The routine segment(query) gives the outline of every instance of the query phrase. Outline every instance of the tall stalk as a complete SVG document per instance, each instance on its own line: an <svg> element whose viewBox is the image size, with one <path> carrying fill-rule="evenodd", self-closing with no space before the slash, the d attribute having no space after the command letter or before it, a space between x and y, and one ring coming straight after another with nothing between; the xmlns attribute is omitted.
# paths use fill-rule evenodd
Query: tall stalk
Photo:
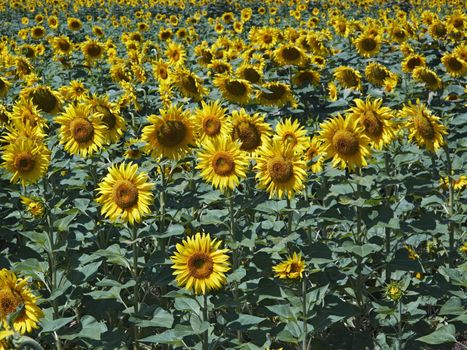
<svg viewBox="0 0 467 350"><path fill-rule="evenodd" d="M386 283L390 283L390 278L391 274L390 267L390 262L391 240L391 233L390 228L386 227L384 228L385 234L385 250L387 263L386 266L386 273L385 275ZM389 154L386 150L384 154L386 175L390 178L390 163ZM390 189L387 185L385 188L385 200L387 207L390 207Z"/></svg>
<svg viewBox="0 0 467 350"><path fill-rule="evenodd" d="M449 148L445 144L444 149L446 155L446 159L448 176L448 189L449 193L447 210L450 221L454 212L454 192L452 174L452 163L451 158L449 152ZM455 254L454 227L453 222L449 221L448 225L449 239L449 266L453 267L455 259Z"/></svg>
<svg viewBox="0 0 467 350"><path fill-rule="evenodd" d="M140 290L138 262L139 255L138 232L137 228L134 224L131 231L131 238L133 242L133 278L135 282L133 293L133 298L134 316L135 320L139 311L139 294ZM140 348L139 343L139 327L133 324L134 340L134 349L137 350Z"/></svg>
<svg viewBox="0 0 467 350"><path fill-rule="evenodd" d="M203 294L203 321L209 323L208 310L208 305L207 294ZM208 335L209 329L208 329L204 331L203 336L203 350L208 350L209 348L209 333Z"/></svg>
<svg viewBox="0 0 467 350"><path fill-rule="evenodd" d="M303 330L304 334L302 342L302 350L307 350L308 346L307 340L308 328L308 323L307 325L308 317L307 296L307 275L305 271L302 281L302 299L303 303L302 307L303 321Z"/></svg>

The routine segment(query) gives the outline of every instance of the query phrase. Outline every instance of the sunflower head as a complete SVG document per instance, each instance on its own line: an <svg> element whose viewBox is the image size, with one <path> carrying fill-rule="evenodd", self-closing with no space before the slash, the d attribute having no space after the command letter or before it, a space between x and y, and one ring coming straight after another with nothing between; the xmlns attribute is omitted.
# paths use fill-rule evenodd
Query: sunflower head
<svg viewBox="0 0 467 350"><path fill-rule="evenodd" d="M106 128L105 133L106 138L108 143L114 143L118 142L123 135L126 129L126 124L125 119L121 116L119 106L115 103L109 102L108 96L104 95L105 96L92 96L88 101L91 107L91 112L99 114L100 118L102 122Z"/></svg>
<svg viewBox="0 0 467 350"><path fill-rule="evenodd" d="M381 40L379 36L370 34L372 33L366 33L364 32L358 37L353 41L356 47L359 54L364 57L370 57L376 55L380 50L381 44Z"/></svg>
<svg viewBox="0 0 467 350"><path fill-rule="evenodd" d="M467 72L467 63L463 60L461 56L454 53L446 53L442 58L441 60L447 71L451 76L456 77L464 77Z"/></svg>
<svg viewBox="0 0 467 350"><path fill-rule="evenodd" d="M334 73L334 77L339 83L343 87L357 90L361 90L361 74L357 71L350 67L342 66L335 69Z"/></svg>
<svg viewBox="0 0 467 350"><path fill-rule="evenodd" d="M417 81L424 83L427 88L431 90L438 90L442 88L443 84L437 73L423 66L421 66L416 68L412 71L412 77Z"/></svg>
<svg viewBox="0 0 467 350"><path fill-rule="evenodd" d="M194 117L196 130L199 137L199 142L202 142L205 138L212 139L224 136L230 134L231 130L231 122L225 117L226 109L222 107L219 101L207 103L203 101L201 103L202 107L196 110Z"/></svg>
<svg viewBox="0 0 467 350"><path fill-rule="evenodd" d="M264 115L257 113L253 115L248 114L243 108L232 112L232 139L241 141L241 149L251 153L255 152L269 137L272 131L270 126L267 122L266 124Z"/></svg>
<svg viewBox="0 0 467 350"><path fill-rule="evenodd" d="M291 90L290 86L284 83L280 82L268 82L263 85L263 89L257 93L257 97L258 103L268 106L273 105L278 107L282 107L289 103L295 105L296 103Z"/></svg>
<svg viewBox="0 0 467 350"><path fill-rule="evenodd" d="M21 92L21 96L31 100L41 111L51 114L55 114L59 112L61 108L62 102L60 95L54 91L49 87L44 85L39 85L35 87L30 87L25 89Z"/></svg>
<svg viewBox="0 0 467 350"><path fill-rule="evenodd" d="M250 99L250 94L252 89L249 80L231 78L228 74L223 74L215 76L213 84L220 89L224 98L230 101L243 105L248 103Z"/></svg>
<svg viewBox="0 0 467 350"><path fill-rule="evenodd" d="M282 279L289 279L293 280L302 278L305 268L306 264L302 257L301 253L297 254L295 251L292 256L290 256L284 261L273 267L275 273L275 277Z"/></svg>

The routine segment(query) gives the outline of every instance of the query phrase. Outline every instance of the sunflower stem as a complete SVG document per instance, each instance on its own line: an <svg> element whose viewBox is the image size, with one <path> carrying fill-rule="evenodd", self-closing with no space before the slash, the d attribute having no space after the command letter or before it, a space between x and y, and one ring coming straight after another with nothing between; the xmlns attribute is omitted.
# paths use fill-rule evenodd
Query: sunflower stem
<svg viewBox="0 0 467 350"><path fill-rule="evenodd" d="M140 287L139 282L138 259L139 251L139 247L137 239L138 239L138 233L137 228L134 224L131 231L133 244L133 277L135 281L134 289L133 294L133 301L134 313L135 319L139 311L139 291ZM138 338L139 340L139 327L135 325L133 326L134 336L134 349L137 350L140 348Z"/></svg>
<svg viewBox="0 0 467 350"><path fill-rule="evenodd" d="M160 230L159 230L161 234L165 231L165 227L166 201L166 195L165 190L166 186L165 175L165 165L161 165L160 167L161 177L161 190L159 195L160 205ZM159 240L159 244L161 251L165 251L165 240L166 239L162 238Z"/></svg>
<svg viewBox="0 0 467 350"><path fill-rule="evenodd" d="M448 177L448 189L449 193L448 202L448 215L450 220L451 220L454 211L453 207L454 203L454 192L452 174L452 165L451 158L449 152L448 145L444 145L444 150L446 154L447 167ZM453 267L455 260L455 252L454 231L454 227L453 222L449 221L448 227L449 237L449 267Z"/></svg>
<svg viewBox="0 0 467 350"><path fill-rule="evenodd" d="M203 321L209 323L208 312L208 300L207 294L203 294ZM208 335L209 329L208 329L204 331L203 336L203 350L208 350L209 348L209 333Z"/></svg>
<svg viewBox="0 0 467 350"><path fill-rule="evenodd" d="M288 196L286 201L287 205L287 232L288 238L292 233L292 222L293 214L291 206L291 201L289 197Z"/></svg>
<svg viewBox="0 0 467 350"><path fill-rule="evenodd" d="M308 319L307 298L307 275L308 274L304 273L302 283L302 293L303 303L302 307L303 319L303 329L304 335L302 341L302 350L307 350L308 346L307 345L307 341L308 327L307 323Z"/></svg>
<svg viewBox="0 0 467 350"><path fill-rule="evenodd" d="M390 228L386 227L384 228L385 234L385 243L386 261L387 259L386 266L386 273L385 275L386 283L390 283L391 270L390 269L390 257L391 237L391 233ZM386 173L389 178L390 175L390 163L389 154L387 150L384 154L385 162ZM390 207L390 188L387 186L385 186L385 201L387 206Z"/></svg>

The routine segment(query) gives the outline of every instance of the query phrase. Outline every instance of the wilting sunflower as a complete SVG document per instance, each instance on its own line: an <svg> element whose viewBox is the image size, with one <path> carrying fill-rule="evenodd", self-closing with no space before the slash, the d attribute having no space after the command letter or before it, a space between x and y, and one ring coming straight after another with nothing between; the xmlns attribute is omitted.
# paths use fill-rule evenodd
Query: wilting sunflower
<svg viewBox="0 0 467 350"><path fill-rule="evenodd" d="M307 161L308 167L313 173L320 173L323 169L324 158L321 151L321 145L317 137L313 137L308 143L307 147L305 151L305 160Z"/></svg>
<svg viewBox="0 0 467 350"><path fill-rule="evenodd" d="M364 57L371 57L375 55L380 51L381 45L381 39L378 35L374 35L364 32L357 37L354 41L354 43L359 54Z"/></svg>
<svg viewBox="0 0 467 350"><path fill-rule="evenodd" d="M347 167L350 170L360 167L366 166L367 162L366 158L370 156L370 149L369 147L370 139L366 136L362 127L358 125L358 120L349 118L343 118L340 114L320 124L320 134L319 139L322 143L322 149L327 159L332 158L332 166L343 169Z"/></svg>
<svg viewBox="0 0 467 350"><path fill-rule="evenodd" d="M184 45L179 44L175 42L169 42L165 53L168 59L170 64L175 65L181 65L185 62L186 52L183 46Z"/></svg>
<svg viewBox="0 0 467 350"><path fill-rule="evenodd" d="M441 80L437 74L433 71L423 66L415 68L412 72L412 76L416 81L423 82L428 89L433 90L438 90L442 88L443 84Z"/></svg>
<svg viewBox="0 0 467 350"><path fill-rule="evenodd" d="M306 135L307 131L303 126L302 127L296 118L293 122L291 118L287 118L276 125L275 133L273 139L279 142L290 145L296 152L301 153L306 149L309 140Z"/></svg>
<svg viewBox="0 0 467 350"><path fill-rule="evenodd" d="M354 100L355 105L348 110L348 117L358 120L359 125L364 128L364 132L371 140L370 145L374 148L379 150L392 141L395 136L395 133L397 129L393 122L394 117L390 108L382 106L382 99L378 99L372 100L368 97L366 101L359 99Z"/></svg>
<svg viewBox="0 0 467 350"><path fill-rule="evenodd" d="M425 57L419 54L413 53L404 58L404 59L401 64L403 72L410 73L416 68L419 67L425 67L426 65L426 61Z"/></svg>
<svg viewBox="0 0 467 350"><path fill-rule="evenodd" d="M273 52L274 61L281 66L292 65L298 66L302 66L305 62L306 56L302 49L293 44L284 44L279 47Z"/></svg>
<svg viewBox="0 0 467 350"><path fill-rule="evenodd" d="M290 86L284 83L280 82L267 82L262 87L263 89L258 91L257 96L258 103L267 106L273 105L279 107L285 106L288 103L295 105L296 103L291 90Z"/></svg>
<svg viewBox="0 0 467 350"><path fill-rule="evenodd" d="M369 82L377 86L383 86L384 82L384 80L390 77L391 73L389 69L383 65L376 62L371 62L366 66L365 71L365 75Z"/></svg>
<svg viewBox="0 0 467 350"><path fill-rule="evenodd" d="M106 127L102 120L102 114L93 111L90 105L82 104L76 105L68 105L65 111L59 116L55 118L55 121L60 124L60 143L64 145L64 149L69 153L85 157L89 156L98 151L105 141L105 137Z"/></svg>
<svg viewBox="0 0 467 350"><path fill-rule="evenodd" d="M19 310L16 318L12 321L13 329L20 334L24 334L32 332L35 329L39 328L38 324L44 315L41 309L37 305L38 297L32 293L28 286L28 281L17 277L15 273L6 269L2 269L0 272L0 324L3 324L3 328L8 331L10 327L7 321L8 316Z"/></svg>
<svg viewBox="0 0 467 350"><path fill-rule="evenodd" d="M42 85L37 85L39 86L25 88L21 92L21 96L27 99L31 99L34 104L42 111L50 114L55 114L59 112L62 104L62 100L60 94L54 91L48 86Z"/></svg>
<svg viewBox="0 0 467 350"><path fill-rule="evenodd" d="M0 77L0 98L4 97L7 93L11 85L7 79L3 77Z"/></svg>
<svg viewBox="0 0 467 350"><path fill-rule="evenodd" d="M306 178L306 165L305 161L301 159L301 155L295 152L293 148L289 145L277 140L271 141L269 141L261 146L257 153L255 170L257 171L256 177L259 189L265 189L269 194L270 198L276 197L280 199L286 196L290 199L298 192L303 189Z"/></svg>
<svg viewBox="0 0 467 350"><path fill-rule="evenodd" d="M253 153L263 144L265 143L272 133L272 130L270 126L265 120L265 116L259 113L256 113L252 115L249 114L243 109L233 111L231 119L232 121L232 139L241 141L241 149L246 152Z"/></svg>
<svg viewBox="0 0 467 350"><path fill-rule="evenodd" d="M106 128L104 133L108 143L116 143L120 140L124 133L126 129L126 124L125 120L121 115L119 106L115 103L110 102L107 95L99 96L93 95L87 102L91 107L91 111L94 113L98 113L100 118L102 122Z"/></svg>
<svg viewBox="0 0 467 350"><path fill-rule="evenodd" d="M456 53L446 53L442 58L441 60L447 71L452 77L463 77L467 72L467 64L460 56L455 54Z"/></svg>
<svg viewBox="0 0 467 350"><path fill-rule="evenodd" d="M361 74L357 71L350 67L344 66L340 66L335 69L334 73L334 77L339 83L339 84L345 88L360 90L361 88Z"/></svg>
<svg viewBox="0 0 467 350"><path fill-rule="evenodd" d="M199 141L201 143L206 139L212 140L230 134L231 132L231 122L225 117L226 108L222 107L219 101L216 101L208 103L201 101L201 108L199 108L195 111L194 116L195 126Z"/></svg>
<svg viewBox="0 0 467 350"><path fill-rule="evenodd" d="M284 261L273 267L275 273L275 277L282 279L300 279L303 277L303 273L305 269L306 264L302 257L301 253L298 254L294 251L293 255Z"/></svg>
<svg viewBox="0 0 467 350"><path fill-rule="evenodd" d="M223 241L212 240L209 234L203 233L196 233L196 234L183 240L182 244L176 244L177 250L171 258L173 263L172 267L175 271L173 273L176 277L179 286L184 287L188 290L193 290L197 294L205 294L211 291L221 289L227 282L225 274L230 270L229 257L226 253L228 253L229 249L219 249Z"/></svg>
<svg viewBox="0 0 467 350"><path fill-rule="evenodd" d="M405 125L409 132L408 140L410 141L414 140L420 147L424 147L431 152L435 152L444 145L444 137L447 133L446 127L440 122L440 118L432 115L431 111L423 104L418 99L414 105L410 101L400 112L400 116L407 119Z"/></svg>
<svg viewBox="0 0 467 350"><path fill-rule="evenodd" d="M35 183L45 175L50 163L50 152L46 146L29 139L23 139L11 144L3 150L3 156L4 164L2 165L12 176L10 180L13 183L21 182L23 186Z"/></svg>
<svg viewBox="0 0 467 350"><path fill-rule="evenodd" d="M241 178L245 178L247 169L249 162L249 158L247 154L240 149L240 144L236 141L232 140L226 136L221 137L213 140L205 140L202 145L202 150L197 153L198 162L197 169L201 170L201 175L205 181L209 182L216 188L223 190L229 189L232 190L239 184Z"/></svg>
<svg viewBox="0 0 467 350"><path fill-rule="evenodd" d="M171 80L172 80L175 86L180 92L183 96L191 98L196 101L199 101L207 92L206 88L203 85L202 79L194 73L190 71L184 67L177 67L171 76Z"/></svg>
<svg viewBox="0 0 467 350"><path fill-rule="evenodd" d="M101 214L114 223L120 219L133 225L136 222L141 222L142 218L151 212L149 207L153 200L152 190L155 184L149 182L149 178L146 172L142 172L138 173L138 164L128 163L122 163L118 166L114 165L108 168L108 173L105 177L99 184L97 189L98 193L97 202L102 205Z"/></svg>
<svg viewBox="0 0 467 350"><path fill-rule="evenodd" d="M148 120L151 124L143 127L141 140L147 143L146 150L150 152L155 157L166 157L175 160L179 160L190 151L190 145L195 145L194 124L189 110L182 111L182 108L172 104L168 109L160 109L160 115L149 115Z"/></svg>
<svg viewBox="0 0 467 350"><path fill-rule="evenodd" d="M221 75L217 75L214 79L213 84L221 90L223 97L228 100L243 105L248 103L250 99L250 94L252 89L249 81L242 79L237 79L233 78L226 74Z"/></svg>

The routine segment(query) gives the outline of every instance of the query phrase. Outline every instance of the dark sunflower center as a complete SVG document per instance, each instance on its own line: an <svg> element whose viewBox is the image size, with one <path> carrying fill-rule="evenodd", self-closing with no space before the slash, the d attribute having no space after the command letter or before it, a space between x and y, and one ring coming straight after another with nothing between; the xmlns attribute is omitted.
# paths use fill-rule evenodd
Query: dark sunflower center
<svg viewBox="0 0 467 350"><path fill-rule="evenodd" d="M268 44L272 42L273 38L270 34L265 34L264 33L263 38L264 43Z"/></svg>
<svg viewBox="0 0 467 350"><path fill-rule="evenodd" d="M435 35L440 36L444 36L447 32L446 27L442 24L436 24L434 27L434 31Z"/></svg>
<svg viewBox="0 0 467 350"><path fill-rule="evenodd" d="M359 142L355 135L351 132L346 130L338 130L334 135L332 139L332 143L338 152L339 153L346 156L350 156L356 154L359 150Z"/></svg>
<svg viewBox="0 0 467 350"><path fill-rule="evenodd" d="M378 67L372 70L372 74L375 80L379 81L383 81L389 76L388 72L384 69Z"/></svg>
<svg viewBox="0 0 467 350"><path fill-rule="evenodd" d="M374 50L377 46L376 40L372 38L364 38L360 43L361 48L365 51L368 52L370 52Z"/></svg>
<svg viewBox="0 0 467 350"><path fill-rule="evenodd" d="M365 130L369 135L374 136L379 136L382 132L383 130L383 126L380 120L377 116L374 111L370 110L367 110L363 115L361 119L361 122L365 128Z"/></svg>
<svg viewBox="0 0 467 350"><path fill-rule="evenodd" d="M174 61L178 61L180 58L180 54L178 50L173 50L169 55Z"/></svg>
<svg viewBox="0 0 467 350"><path fill-rule="evenodd" d="M290 270L289 272L291 273L295 273L300 272L300 267L298 263L294 262L290 264Z"/></svg>
<svg viewBox="0 0 467 350"><path fill-rule="evenodd" d="M101 113L103 116L102 120L104 124L108 127L109 130L111 130L115 127L117 119L115 115L105 106L101 105L97 105L94 110L97 112Z"/></svg>
<svg viewBox="0 0 467 350"><path fill-rule="evenodd" d="M226 83L226 90L231 94L235 96L243 96L246 94L247 90L245 85L241 82L234 80L235 81L230 81Z"/></svg>
<svg viewBox="0 0 467 350"><path fill-rule="evenodd" d="M39 87L34 90L31 95L32 101L32 102L42 110L47 113L49 113L55 109L58 103L57 99L48 89Z"/></svg>
<svg viewBox="0 0 467 350"><path fill-rule="evenodd" d="M91 122L84 118L79 117L72 120L70 124L70 128L73 139L79 143L84 143L88 142L92 140L94 135L94 128Z"/></svg>
<svg viewBox="0 0 467 350"><path fill-rule="evenodd" d="M217 117L213 116L209 116L203 119L203 129L206 134L210 136L212 136L216 135L220 132L221 128L221 124L219 119Z"/></svg>
<svg viewBox="0 0 467 350"><path fill-rule="evenodd" d="M159 74L160 78L165 79L163 80L167 79L168 75L167 70L164 68L160 68L159 70Z"/></svg>
<svg viewBox="0 0 467 350"><path fill-rule="evenodd" d="M314 147L310 147L307 151L306 154L306 158L308 161L312 161L318 154L318 150L315 148Z"/></svg>
<svg viewBox="0 0 467 350"><path fill-rule="evenodd" d="M355 73L350 70L345 70L343 76L343 80L345 84L352 87L360 85L359 84L358 78Z"/></svg>
<svg viewBox="0 0 467 350"><path fill-rule="evenodd" d="M40 37L44 35L44 31L40 28L35 28L33 32L33 36L38 37Z"/></svg>
<svg viewBox="0 0 467 350"><path fill-rule="evenodd" d="M233 158L232 155L227 152L223 151L218 151L214 156L212 160L212 164L211 164L216 174L222 176L227 176L231 175L234 171L235 167L235 163Z"/></svg>
<svg viewBox="0 0 467 350"><path fill-rule="evenodd" d="M183 88L187 90L192 93L197 94L198 92L198 88L195 80L192 76L188 76L184 78L183 77L182 84Z"/></svg>
<svg viewBox="0 0 467 350"><path fill-rule="evenodd" d="M267 100L272 101L276 101L281 99L284 95L286 91L285 87L281 85L274 85L267 88L271 92L262 92L262 97Z"/></svg>
<svg viewBox="0 0 467 350"><path fill-rule="evenodd" d="M423 115L418 116L414 117L414 124L417 131L423 138L428 139L433 139L435 135L435 132L433 127L429 119Z"/></svg>
<svg viewBox="0 0 467 350"><path fill-rule="evenodd" d="M202 252L198 252L191 255L187 263L190 274L192 276L196 279L204 279L209 277L213 273L214 267L213 259L206 253Z"/></svg>
<svg viewBox="0 0 467 350"><path fill-rule="evenodd" d="M256 83L260 80L261 76L260 75L255 69L251 68L246 68L243 72L243 78L254 84L255 83Z"/></svg>
<svg viewBox="0 0 467 350"><path fill-rule="evenodd" d="M268 172L273 181L277 183L284 183L290 180L294 176L293 169L293 165L291 161L287 160L282 157L276 157L269 161L267 166Z"/></svg>
<svg viewBox="0 0 467 350"><path fill-rule="evenodd" d="M422 73L421 78L426 84L431 85L435 85L438 83L438 79L437 79L436 75L430 72L427 72L423 74Z"/></svg>
<svg viewBox="0 0 467 350"><path fill-rule="evenodd" d="M156 137L159 143L164 146L168 147L172 147L180 144L184 139L187 133L187 129L184 123L180 121L169 120L159 127L156 133Z"/></svg>
<svg viewBox="0 0 467 350"><path fill-rule="evenodd" d="M418 57L412 57L414 58L410 58L407 62L407 67L412 70L416 67L421 66L422 64L422 60Z"/></svg>
<svg viewBox="0 0 467 350"><path fill-rule="evenodd" d="M257 147L261 145L261 136L260 132L255 125L247 122L241 122L235 129L234 134L234 138L240 139L242 143L241 149L245 151L254 151Z"/></svg>
<svg viewBox="0 0 467 350"><path fill-rule="evenodd" d="M138 200L138 190L134 183L127 180L119 180L115 185L113 189L113 193L112 194L113 200L119 208L126 209L131 208L137 204Z"/></svg>
<svg viewBox="0 0 467 350"><path fill-rule="evenodd" d="M460 62L456 57L452 57L447 60L447 65L451 70L456 71L461 71L463 67L462 62Z"/></svg>
<svg viewBox="0 0 467 350"><path fill-rule="evenodd" d="M288 61L294 61L300 58L300 53L296 48L292 47L287 47L289 48L284 48L281 53L282 58Z"/></svg>
<svg viewBox="0 0 467 350"><path fill-rule="evenodd" d="M89 56L95 58L100 56L102 52L102 49L100 45L93 43L88 46L86 51Z"/></svg>
<svg viewBox="0 0 467 350"><path fill-rule="evenodd" d="M20 152L15 156L14 161L14 166L17 171L21 173L27 173L31 172L34 168L36 162L33 156L28 152Z"/></svg>
<svg viewBox="0 0 467 350"><path fill-rule="evenodd" d="M5 318L9 315L15 311L22 302L19 296L15 295L12 290L8 288L4 288L0 290L0 318Z"/></svg>

